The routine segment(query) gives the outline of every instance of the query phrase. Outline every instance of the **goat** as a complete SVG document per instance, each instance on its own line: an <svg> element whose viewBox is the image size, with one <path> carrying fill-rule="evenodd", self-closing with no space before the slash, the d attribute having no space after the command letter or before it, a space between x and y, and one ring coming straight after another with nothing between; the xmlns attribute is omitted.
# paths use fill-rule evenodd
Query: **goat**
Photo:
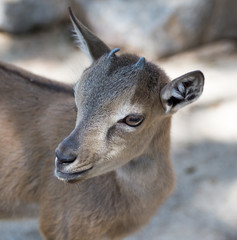
<svg viewBox="0 0 237 240"><path fill-rule="evenodd" d="M39 216L40 230L43 237L48 240L117 240L135 232L145 225L171 193L174 185L174 175L170 158L170 129L172 115L181 108L197 100L203 91L204 77L200 71L193 71L171 81L162 69L142 57L130 54L117 55L118 48L112 50L80 22L69 9L70 15L80 47L91 59L92 63L84 72L73 88L69 85L57 83L4 63L0 65L0 208L11 209L31 203L39 203Z"/></svg>

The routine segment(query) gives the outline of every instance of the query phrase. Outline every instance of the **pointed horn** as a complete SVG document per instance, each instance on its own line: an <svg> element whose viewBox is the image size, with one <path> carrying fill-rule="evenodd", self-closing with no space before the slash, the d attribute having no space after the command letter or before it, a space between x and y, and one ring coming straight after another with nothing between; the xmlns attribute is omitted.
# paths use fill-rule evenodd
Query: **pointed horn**
<svg viewBox="0 0 237 240"><path fill-rule="evenodd" d="M138 69L142 70L144 68L145 64L145 58L143 57L141 57L135 65L135 68Z"/></svg>
<svg viewBox="0 0 237 240"><path fill-rule="evenodd" d="M107 60L111 58L111 57L116 55L114 54L120 50L119 48L114 48L116 49L111 50L107 57Z"/></svg>

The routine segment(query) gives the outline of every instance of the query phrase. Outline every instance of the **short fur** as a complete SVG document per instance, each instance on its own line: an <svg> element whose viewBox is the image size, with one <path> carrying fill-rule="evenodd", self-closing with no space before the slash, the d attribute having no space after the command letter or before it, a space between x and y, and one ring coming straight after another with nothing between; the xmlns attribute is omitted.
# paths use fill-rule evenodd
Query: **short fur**
<svg viewBox="0 0 237 240"><path fill-rule="evenodd" d="M88 45L81 48L88 49L89 56L93 61L92 65L86 69L74 88L75 100L70 86L53 82L6 64L0 63L0 208L14 209L14 207L34 202L38 203L40 207L40 229L43 237L48 240L110 240L121 239L139 229L149 221L159 207L171 193L174 185L174 176L170 159L170 136L171 114L176 111L178 107L193 101L194 97L190 99L186 97L192 90L196 100L201 94L203 85L203 75L199 72L191 73L171 82L163 71L152 63L147 62L137 65L139 57L127 54L118 56L114 53L110 55L107 46L80 23L71 13L71 17L75 27L81 26L75 30L80 32L79 37L84 37L79 43ZM128 126L124 120L128 114L139 114L144 116L143 122L137 127ZM190 89L193 81L199 89ZM56 147L57 158L54 163ZM99 49L95 49L98 43Z"/></svg>

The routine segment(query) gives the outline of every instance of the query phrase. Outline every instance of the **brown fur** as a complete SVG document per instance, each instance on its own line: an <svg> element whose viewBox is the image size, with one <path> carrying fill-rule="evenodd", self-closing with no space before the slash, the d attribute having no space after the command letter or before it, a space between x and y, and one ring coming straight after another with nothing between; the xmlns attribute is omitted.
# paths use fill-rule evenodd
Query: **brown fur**
<svg viewBox="0 0 237 240"><path fill-rule="evenodd" d="M186 98L191 91L197 97L202 93L203 79L199 72L191 73L170 83L168 78L162 70L148 62L137 66L138 57L131 55L122 55L118 57L114 54L108 59L108 47L81 24L78 31L86 38L84 44L89 42L89 53L94 62L84 73L82 77L75 86L75 106L72 88L66 85L53 82L6 64L0 64L0 200L0 208L15 209L13 207L35 202L39 204L40 230L46 240L108 240L121 239L139 229L148 222L151 217L172 191L174 183L174 177L170 159L170 130L172 109L177 110L179 105L190 103ZM124 117L134 111L133 107L141 111L145 118L142 124L136 128L128 126L117 118L121 114L121 109L126 112ZM191 88L186 83L191 81L197 85L198 90ZM174 89L182 95L184 99L175 98ZM64 159L70 159L75 155L74 161L61 163ZM89 170L81 172L88 163L92 166ZM99 50L90 50L99 42ZM79 26L78 20L73 16L74 25ZM54 163L56 147L58 156ZM54 170L56 176L63 181L59 181L54 175Z"/></svg>

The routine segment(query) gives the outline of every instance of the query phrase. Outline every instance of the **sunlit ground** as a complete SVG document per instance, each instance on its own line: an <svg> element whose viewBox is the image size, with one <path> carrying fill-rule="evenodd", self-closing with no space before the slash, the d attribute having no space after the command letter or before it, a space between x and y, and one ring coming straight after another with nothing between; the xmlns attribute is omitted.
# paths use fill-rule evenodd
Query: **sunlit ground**
<svg viewBox="0 0 237 240"><path fill-rule="evenodd" d="M198 102L177 113L174 118L172 132L173 142L172 153L175 170L177 177L177 185L174 193L150 222L142 231L127 239L132 240L174 240L178 239L187 240L233 240L237 238L237 122L237 44L230 41L223 41L206 46L156 62L164 69L172 79L190 71L199 69L203 71L206 79L204 93ZM73 45L73 41L69 29L55 29L26 36L10 37L4 34L0 34L0 60L12 63L38 74L61 81L70 82L75 82L84 68L89 65L89 60ZM10 240L17 232L18 239L38 239L36 220L27 220L22 222L12 222L4 221L0 222L0 231L1 239Z"/></svg>

